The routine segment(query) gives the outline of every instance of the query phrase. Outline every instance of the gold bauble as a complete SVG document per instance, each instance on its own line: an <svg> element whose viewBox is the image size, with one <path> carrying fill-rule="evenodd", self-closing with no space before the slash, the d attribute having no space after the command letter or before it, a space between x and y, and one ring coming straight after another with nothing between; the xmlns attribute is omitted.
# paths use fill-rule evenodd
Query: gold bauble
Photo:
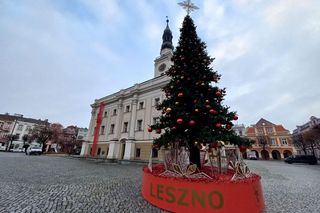
<svg viewBox="0 0 320 213"><path fill-rule="evenodd" d="M167 113L170 113L172 110L169 106L166 110Z"/></svg>

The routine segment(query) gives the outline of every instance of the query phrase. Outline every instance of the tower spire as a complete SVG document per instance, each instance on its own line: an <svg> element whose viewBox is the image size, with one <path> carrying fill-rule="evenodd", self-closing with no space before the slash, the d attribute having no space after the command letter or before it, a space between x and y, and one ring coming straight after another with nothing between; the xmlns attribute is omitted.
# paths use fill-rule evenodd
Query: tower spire
<svg viewBox="0 0 320 213"><path fill-rule="evenodd" d="M162 39L163 41L161 46L161 50L160 52L163 52L161 51L165 49L167 48L173 50L172 37L173 39L172 33L170 29L168 24L169 22L168 16L166 16L166 22L167 24L165 29L163 33Z"/></svg>

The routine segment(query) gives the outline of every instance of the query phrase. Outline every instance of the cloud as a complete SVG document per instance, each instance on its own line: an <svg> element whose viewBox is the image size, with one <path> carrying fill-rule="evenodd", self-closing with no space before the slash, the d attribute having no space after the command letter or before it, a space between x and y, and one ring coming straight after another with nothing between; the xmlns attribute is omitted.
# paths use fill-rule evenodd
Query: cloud
<svg viewBox="0 0 320 213"><path fill-rule="evenodd" d="M115 0L75 1L19 1L13 0L0 2L0 26L1 30L0 49L1 86L10 92L0 94L0 112L22 113L28 116L61 122L65 125L74 124L81 126L88 126L90 115L90 105L94 100L153 77L153 60L158 56L161 43L161 38L165 25L165 15L169 16L175 44L179 37L179 31L185 12L176 3L168 0L154 1L119 1ZM200 9L192 14L199 36L207 43L209 55L216 58L212 67L223 75L219 86L227 88L226 104L239 113L240 121L247 125L257 122L262 116L274 123L280 123L291 130L298 124L302 124L312 115L319 116L320 101L320 91L317 87L320 78L318 57L320 53L320 24L319 1L298 1L284 0L280 1L244 0L225 1L213 0L195 1Z"/></svg>

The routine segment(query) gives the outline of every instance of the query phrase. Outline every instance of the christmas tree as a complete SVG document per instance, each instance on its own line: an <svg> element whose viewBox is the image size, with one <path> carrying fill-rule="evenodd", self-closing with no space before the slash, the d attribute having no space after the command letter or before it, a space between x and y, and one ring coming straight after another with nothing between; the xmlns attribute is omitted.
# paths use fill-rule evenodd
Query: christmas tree
<svg viewBox="0 0 320 213"><path fill-rule="evenodd" d="M181 35L172 59L175 64L165 73L172 79L163 89L167 98L158 106L158 110L162 110L162 114L158 122L150 127L149 131L155 130L157 133L161 133L161 128L165 131L160 137L154 140L154 145L159 148L162 146L169 147L179 147L184 146L188 148L190 152L190 162L200 167L200 146L208 144L216 145L218 141L224 141L239 145L250 145L249 141L236 136L232 128L232 121L238 119L236 112L229 112L229 108L221 104L226 93L225 87L222 89L216 86L221 76L210 66L214 59L209 56L206 51L206 45L197 35L195 26L191 17L188 14L184 19L182 28L180 30Z"/></svg>

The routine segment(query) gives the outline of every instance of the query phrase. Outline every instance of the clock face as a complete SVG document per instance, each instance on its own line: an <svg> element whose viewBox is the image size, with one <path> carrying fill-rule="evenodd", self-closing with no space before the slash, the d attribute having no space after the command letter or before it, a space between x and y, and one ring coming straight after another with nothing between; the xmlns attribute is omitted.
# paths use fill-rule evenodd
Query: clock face
<svg viewBox="0 0 320 213"><path fill-rule="evenodd" d="M166 66L166 64L162 63L158 68L159 71L161 72L165 70Z"/></svg>

